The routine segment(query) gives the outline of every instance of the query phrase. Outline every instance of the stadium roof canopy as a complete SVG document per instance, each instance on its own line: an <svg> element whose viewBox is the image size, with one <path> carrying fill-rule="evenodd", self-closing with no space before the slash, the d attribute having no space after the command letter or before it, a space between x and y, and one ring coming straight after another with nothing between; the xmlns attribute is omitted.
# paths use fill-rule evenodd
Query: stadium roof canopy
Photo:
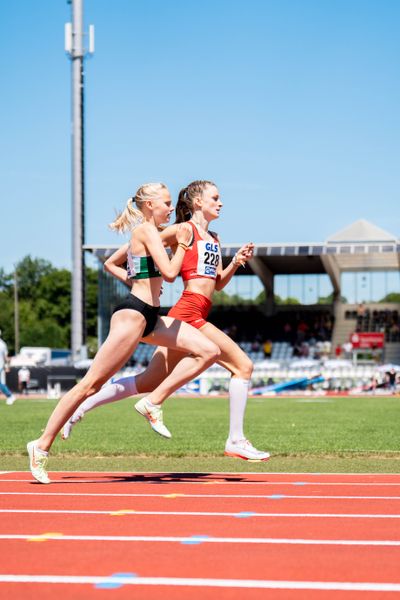
<svg viewBox="0 0 400 600"><path fill-rule="evenodd" d="M344 242L345 243L396 243L396 237L393 235L363 219L361 219L346 227L328 238L327 243L331 244Z"/></svg>
<svg viewBox="0 0 400 600"><path fill-rule="evenodd" d="M279 274L321 274L328 273L335 291L340 292L340 272L345 271L388 270L398 270L400 266L400 239L365 220L361 219L346 227L330 237L324 242L307 243L255 244L254 258L244 267L238 270L237 275L255 275L259 277L266 288L272 290L273 286L273 276ZM93 253L103 263L119 246L98 246L88 245L83 248ZM222 249L223 264L226 266L240 246L239 244L223 244Z"/></svg>

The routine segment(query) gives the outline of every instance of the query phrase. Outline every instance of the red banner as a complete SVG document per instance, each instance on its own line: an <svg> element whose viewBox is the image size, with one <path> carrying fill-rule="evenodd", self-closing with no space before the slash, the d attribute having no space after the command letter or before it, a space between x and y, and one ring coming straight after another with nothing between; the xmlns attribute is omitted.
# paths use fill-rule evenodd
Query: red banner
<svg viewBox="0 0 400 600"><path fill-rule="evenodd" d="M368 349L384 348L384 333L377 332L357 333L359 332L351 334L350 339L351 343L353 344L353 348Z"/></svg>

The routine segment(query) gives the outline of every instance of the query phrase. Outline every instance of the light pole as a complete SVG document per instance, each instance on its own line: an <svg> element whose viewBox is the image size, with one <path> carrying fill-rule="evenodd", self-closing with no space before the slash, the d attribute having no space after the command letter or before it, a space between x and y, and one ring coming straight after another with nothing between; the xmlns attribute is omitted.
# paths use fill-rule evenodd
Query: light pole
<svg viewBox="0 0 400 600"><path fill-rule="evenodd" d="M14 342L15 348L14 352L16 356L19 352L20 348L19 333L19 312L18 289L18 276L17 267L15 264L14 271L14 337L15 341Z"/></svg>
<svg viewBox="0 0 400 600"><path fill-rule="evenodd" d="M67 0L72 7L72 23L65 24L65 49L71 59L72 107L71 139L72 155L72 265L71 314L71 352L74 360L81 356L85 341L86 333L84 325L85 319L85 279L83 246L85 242L84 219L84 66L84 58L87 53L94 54L94 26L89 26L89 47L85 50L83 22L83 0Z"/></svg>

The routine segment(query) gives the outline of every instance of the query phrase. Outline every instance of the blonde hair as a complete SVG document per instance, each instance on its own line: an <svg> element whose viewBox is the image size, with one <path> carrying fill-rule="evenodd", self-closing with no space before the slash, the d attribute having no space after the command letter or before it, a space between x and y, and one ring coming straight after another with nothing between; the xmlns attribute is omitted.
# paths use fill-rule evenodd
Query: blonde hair
<svg viewBox="0 0 400 600"><path fill-rule="evenodd" d="M205 180L197 180L192 182L185 188L180 191L176 208L176 224L190 220L193 212L193 202L195 198L200 197L208 186L215 186L213 182Z"/></svg>
<svg viewBox="0 0 400 600"><path fill-rule="evenodd" d="M116 218L109 226L113 230L119 233L123 233L132 230L139 225L144 222L144 216L142 211L142 207L145 202L159 196L160 192L168 187L162 183L149 183L143 185L139 188L134 196L129 198L125 208ZM135 203L137 208L132 205Z"/></svg>

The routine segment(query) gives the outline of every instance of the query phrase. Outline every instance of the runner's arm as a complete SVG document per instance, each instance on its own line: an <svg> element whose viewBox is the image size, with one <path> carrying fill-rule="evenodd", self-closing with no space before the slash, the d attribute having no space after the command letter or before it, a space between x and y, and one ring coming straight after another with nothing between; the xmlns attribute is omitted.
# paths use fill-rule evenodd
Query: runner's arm
<svg viewBox="0 0 400 600"><path fill-rule="evenodd" d="M105 261L104 265L104 269L118 279L132 288L132 280L128 278L127 269L126 271L125 265L127 261L127 252L129 248L129 243L127 243L122 246L116 251Z"/></svg>
<svg viewBox="0 0 400 600"><path fill-rule="evenodd" d="M185 253L191 238L192 230L189 225L183 223L177 226L175 237L176 247L174 257L170 260L166 251L163 245L163 241L160 235L154 226L150 226L146 227L144 234L145 239L143 240L147 248L165 281L169 282L173 282L179 273L181 268Z"/></svg>
<svg viewBox="0 0 400 600"><path fill-rule="evenodd" d="M165 228L160 234L163 244L167 247L171 247L176 246L177 242L177 241L176 237L178 228L178 224L174 224Z"/></svg>

